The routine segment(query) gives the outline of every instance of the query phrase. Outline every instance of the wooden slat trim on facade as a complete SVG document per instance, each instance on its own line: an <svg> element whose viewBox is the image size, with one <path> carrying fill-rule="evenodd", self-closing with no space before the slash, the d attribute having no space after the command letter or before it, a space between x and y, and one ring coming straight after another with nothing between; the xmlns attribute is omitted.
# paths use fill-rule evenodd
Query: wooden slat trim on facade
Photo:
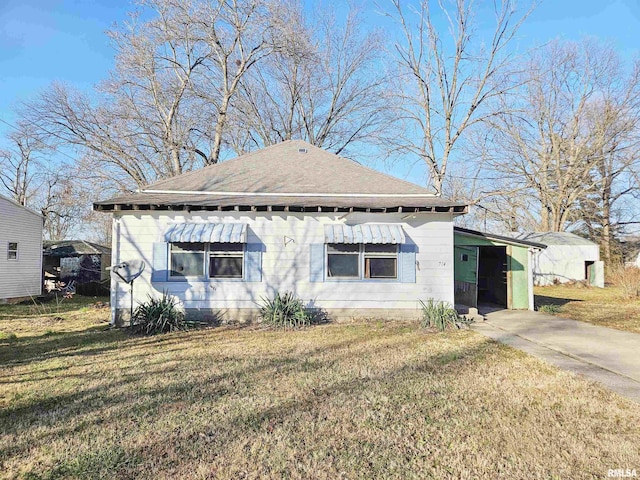
<svg viewBox="0 0 640 480"><path fill-rule="evenodd" d="M324 213L350 213L354 212L377 213L442 213L463 214L468 213L468 206L464 205L446 206L433 206L417 207L413 206L371 207L353 206L349 207L327 206L281 205L205 205L173 204L162 205L158 204L121 204L94 204L94 210L103 212L136 211L217 211L275 212Z"/></svg>

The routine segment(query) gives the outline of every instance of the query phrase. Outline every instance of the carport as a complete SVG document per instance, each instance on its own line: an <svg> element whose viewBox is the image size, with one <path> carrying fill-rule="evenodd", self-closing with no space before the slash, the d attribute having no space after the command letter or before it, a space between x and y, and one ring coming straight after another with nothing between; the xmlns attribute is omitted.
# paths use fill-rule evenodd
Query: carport
<svg viewBox="0 0 640 480"><path fill-rule="evenodd" d="M534 310L532 256L535 251L546 248L543 244L463 228L454 227L454 255L455 299L456 305L478 308L480 305L508 309L525 309Z"/></svg>

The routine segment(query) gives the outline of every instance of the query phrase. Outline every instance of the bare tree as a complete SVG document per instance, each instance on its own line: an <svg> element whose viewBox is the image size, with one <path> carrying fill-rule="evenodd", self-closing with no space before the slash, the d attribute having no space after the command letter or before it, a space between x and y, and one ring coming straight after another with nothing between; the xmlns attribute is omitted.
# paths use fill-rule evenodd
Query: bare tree
<svg viewBox="0 0 640 480"><path fill-rule="evenodd" d="M26 104L22 115L42 132L58 139L61 143L78 149L81 155L89 155L97 166L95 172L128 188L145 185L155 180L173 176L201 165L214 163L219 160L227 128L230 103L237 91L240 79L265 55L271 51L275 35L269 23L272 14L277 14L279 3L256 0L227 0L216 2L201 0L146 0L141 3L142 15L133 15L131 21L110 33L116 50L116 66L109 79L101 84L94 98L55 83L35 101Z"/></svg>
<svg viewBox="0 0 640 480"><path fill-rule="evenodd" d="M299 138L339 154L344 154L365 142L370 148L391 132L390 97L387 90L388 76L382 49L383 42L380 32L364 32L359 11L352 7L344 20L338 21L332 12L318 10L307 19L299 2L291 2L287 14L286 28L280 29L284 34L276 51L242 80L240 94L235 104L238 126L237 148L240 152L294 138Z"/></svg>
<svg viewBox="0 0 640 480"><path fill-rule="evenodd" d="M69 237L67 236L76 232L76 228L82 223L82 213L87 207L86 203L79 202L77 197L74 192L75 188L72 178L63 174L50 174L43 185L40 194L40 210L45 218L44 225L44 233L45 237L51 240L62 240Z"/></svg>
<svg viewBox="0 0 640 480"><path fill-rule="evenodd" d="M6 135L9 145L6 150L0 150L0 184L4 189L14 200L22 205L30 207L33 199L44 180L45 170L45 155L52 152L52 148L44 142L42 136L35 131L28 123L20 122L17 128Z"/></svg>
<svg viewBox="0 0 640 480"><path fill-rule="evenodd" d="M615 194L627 195L630 189L618 190L619 181L630 178L626 172L635 160L635 148L637 144L639 77L637 68L630 74L626 74L615 52L611 47L587 40L580 43L553 43L532 55L521 75L521 87L502 114L493 118L485 143L493 168L502 178L496 190L507 196L528 196L536 206L537 229L544 231L562 231L594 215L596 210L604 213L606 230L610 221L612 204L616 201ZM592 202L589 210L587 200L595 191L600 199L597 205Z"/></svg>
<svg viewBox="0 0 640 480"><path fill-rule="evenodd" d="M608 95L605 100L596 102L592 107L588 120L594 138L595 156L595 166L592 172L593 191L587 193L581 203L583 218L589 236L600 243L605 261L611 262L615 236L624 233L625 229L631 225L640 225L640 216L634 195L640 187L638 176L640 169L640 157L637 152L640 145L640 65L636 65L635 70L628 76L613 76L611 81L617 83L616 95Z"/></svg>
<svg viewBox="0 0 640 480"><path fill-rule="evenodd" d="M495 22L492 35L485 41L477 36L479 27L473 0L438 0L435 11L431 8L436 2L420 0L418 5L405 7L406 2L391 0L394 10L391 16L401 28L402 40L395 46L401 74L397 89L402 117L405 123L398 140L398 151L416 156L426 163L430 176L430 184L441 195L453 152L467 130L491 118L497 113L493 101L515 87L511 65L513 54L507 47L511 45L516 33L530 11L519 12L513 0L503 0L492 3Z"/></svg>

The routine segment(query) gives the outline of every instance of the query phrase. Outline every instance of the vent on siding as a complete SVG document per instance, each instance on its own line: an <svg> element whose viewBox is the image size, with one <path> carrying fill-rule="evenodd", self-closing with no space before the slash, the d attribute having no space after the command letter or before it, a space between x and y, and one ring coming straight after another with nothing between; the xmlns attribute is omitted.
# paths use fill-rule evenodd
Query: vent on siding
<svg viewBox="0 0 640 480"><path fill-rule="evenodd" d="M305 153L305 154L309 151L305 148L299 148L298 151L300 153Z"/></svg>

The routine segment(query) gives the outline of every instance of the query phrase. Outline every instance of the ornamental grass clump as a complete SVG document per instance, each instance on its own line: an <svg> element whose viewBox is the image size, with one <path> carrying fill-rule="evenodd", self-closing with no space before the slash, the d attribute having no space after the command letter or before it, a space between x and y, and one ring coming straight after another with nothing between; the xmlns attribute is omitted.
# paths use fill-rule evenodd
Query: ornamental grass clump
<svg viewBox="0 0 640 480"><path fill-rule="evenodd" d="M452 327L460 328L472 322L460 316L455 309L449 303L442 301L437 301L431 298L426 301L426 303L420 300L423 316L421 324L423 328L437 328L440 332Z"/></svg>
<svg viewBox="0 0 640 480"><path fill-rule="evenodd" d="M633 266L624 267L624 265L621 265L611 268L609 275L611 282L621 290L623 298L628 299L636 299L640 298L640 268Z"/></svg>
<svg viewBox="0 0 640 480"><path fill-rule="evenodd" d="M184 331L191 327L193 323L186 320L184 311L180 307L177 300L165 292L161 298L155 298L149 295L149 300L145 303L139 305L134 311L131 326L133 332L146 335L152 335L160 333L165 333L177 331Z"/></svg>
<svg viewBox="0 0 640 480"><path fill-rule="evenodd" d="M561 312L561 306L556 304L545 304L537 307L537 310L544 313L549 314L557 314Z"/></svg>
<svg viewBox="0 0 640 480"><path fill-rule="evenodd" d="M297 298L292 292L286 292L282 294L278 291L273 299L263 298L260 304L260 317L265 324L275 327L283 329L304 327L311 325L313 314L304 305L301 299Z"/></svg>

